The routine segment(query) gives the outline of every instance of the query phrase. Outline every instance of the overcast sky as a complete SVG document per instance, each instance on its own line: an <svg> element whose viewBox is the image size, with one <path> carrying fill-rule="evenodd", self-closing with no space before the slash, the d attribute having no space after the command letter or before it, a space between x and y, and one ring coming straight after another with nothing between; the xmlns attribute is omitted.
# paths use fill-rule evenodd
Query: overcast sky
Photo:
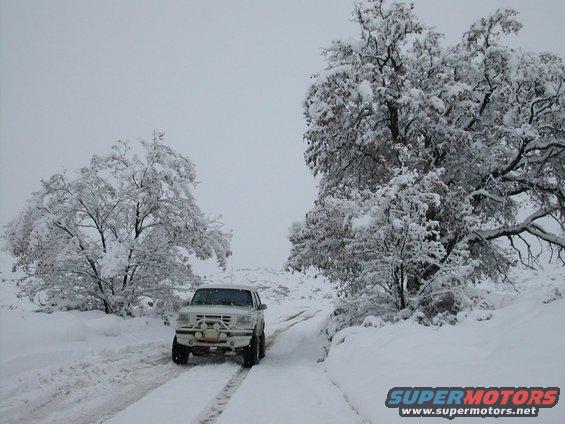
<svg viewBox="0 0 565 424"><path fill-rule="evenodd" d="M315 182L304 164L302 101L311 75L323 66L319 50L335 38L355 36L358 30L350 21L353 0L201 1L44 1L0 0L0 224L5 224L21 209L31 192L39 188L39 180L65 168L72 171L86 164L92 153L104 153L116 139L150 138L154 129L165 131L169 143L195 162L200 182L197 193L202 208L212 215L222 214L227 228L234 230L232 266L280 268L288 253L287 233L291 222L301 219L312 203L316 192ZM448 42L455 42L472 21L502 6L517 8L526 27L511 43L535 51L565 52L563 22L565 7L564 0L421 0L416 2L416 11L427 22L446 34ZM210 265L199 265L201 272L211 271Z"/></svg>

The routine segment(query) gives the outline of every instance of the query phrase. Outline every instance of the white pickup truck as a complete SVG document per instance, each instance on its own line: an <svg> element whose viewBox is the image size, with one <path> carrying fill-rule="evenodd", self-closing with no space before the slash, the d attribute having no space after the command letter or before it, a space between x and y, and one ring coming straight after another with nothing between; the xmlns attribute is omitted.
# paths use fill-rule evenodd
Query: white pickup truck
<svg viewBox="0 0 565 424"><path fill-rule="evenodd" d="M266 305L261 302L259 295L255 289L251 287L240 285L224 284L226 285L203 285L197 289L189 304L180 310L176 329L176 333L172 347L172 361L177 364L186 364L190 354L201 355L216 353L224 354L229 352L242 353L244 367L251 367L259 362L265 354L265 331L264 312Z"/></svg>

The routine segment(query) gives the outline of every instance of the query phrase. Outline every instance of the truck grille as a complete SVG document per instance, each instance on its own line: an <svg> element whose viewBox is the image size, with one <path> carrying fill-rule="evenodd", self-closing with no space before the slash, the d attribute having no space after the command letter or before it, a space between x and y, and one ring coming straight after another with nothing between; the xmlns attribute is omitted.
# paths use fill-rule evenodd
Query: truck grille
<svg viewBox="0 0 565 424"><path fill-rule="evenodd" d="M201 320L207 323L212 324L217 322L221 322L227 325L231 322L231 316L227 315L196 315L196 317L197 321L201 321Z"/></svg>

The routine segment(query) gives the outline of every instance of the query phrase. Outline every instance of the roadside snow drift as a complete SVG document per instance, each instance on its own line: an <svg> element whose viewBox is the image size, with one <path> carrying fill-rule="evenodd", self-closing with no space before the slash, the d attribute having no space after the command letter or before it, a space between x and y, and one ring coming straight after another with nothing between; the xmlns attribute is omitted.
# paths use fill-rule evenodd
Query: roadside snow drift
<svg viewBox="0 0 565 424"><path fill-rule="evenodd" d="M541 284L533 278L527 284L538 283L528 291L498 310L473 312L456 326L424 327L410 320L381 327L351 327L338 332L333 338L329 355L325 362L328 373L363 418L372 423L406 423L411 419L398 417L398 409L387 409L384 404L388 390L395 386L556 386L565 389L565 299L553 299L551 285L563 285L562 270L557 269L551 281ZM561 424L565 422L565 402L562 398L554 408L540 410L538 418L455 418L456 423L515 422L529 422ZM432 424L449 422L443 418L425 417L411 420Z"/></svg>

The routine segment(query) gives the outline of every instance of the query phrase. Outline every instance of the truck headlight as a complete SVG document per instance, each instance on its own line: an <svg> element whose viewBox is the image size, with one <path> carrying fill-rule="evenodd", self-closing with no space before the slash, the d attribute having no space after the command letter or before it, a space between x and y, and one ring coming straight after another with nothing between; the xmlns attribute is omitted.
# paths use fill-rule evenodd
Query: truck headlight
<svg viewBox="0 0 565 424"><path fill-rule="evenodd" d="M190 318L189 314L184 314L180 313L178 319L178 324L181 325L185 325L189 324L190 320Z"/></svg>
<svg viewBox="0 0 565 424"><path fill-rule="evenodd" d="M251 325L253 321L253 319L252 315L240 315L239 317L238 315L237 324L240 325Z"/></svg>

